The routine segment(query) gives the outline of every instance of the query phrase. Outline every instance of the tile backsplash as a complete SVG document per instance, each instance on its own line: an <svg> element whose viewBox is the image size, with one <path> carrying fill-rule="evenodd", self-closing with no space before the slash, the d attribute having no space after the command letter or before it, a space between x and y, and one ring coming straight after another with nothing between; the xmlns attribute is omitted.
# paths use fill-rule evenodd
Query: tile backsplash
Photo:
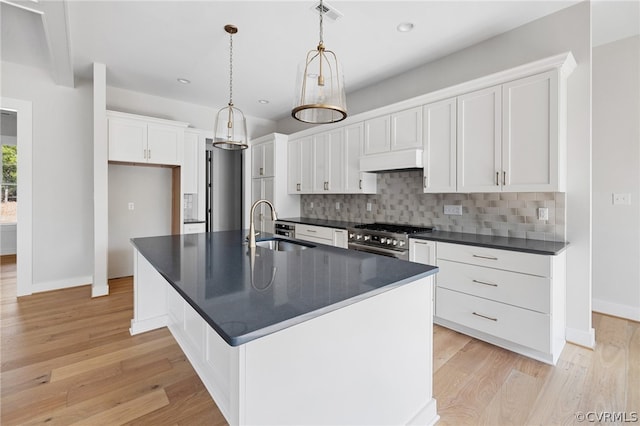
<svg viewBox="0 0 640 426"><path fill-rule="evenodd" d="M379 173L377 177L378 194L310 194L301 196L301 217L361 222L381 222L428 226L433 226L438 230L554 241L566 241L565 215L566 193L480 193L424 194L422 187L422 170L417 170ZM462 215L444 215L444 205L462 205ZM548 207L548 220L539 220L537 214L538 207ZM370 203L371 210L367 211L367 203Z"/></svg>

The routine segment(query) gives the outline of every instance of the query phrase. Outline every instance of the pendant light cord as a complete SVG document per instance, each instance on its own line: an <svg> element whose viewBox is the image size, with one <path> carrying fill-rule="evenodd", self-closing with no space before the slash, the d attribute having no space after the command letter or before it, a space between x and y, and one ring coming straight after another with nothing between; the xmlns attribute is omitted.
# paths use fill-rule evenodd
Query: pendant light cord
<svg viewBox="0 0 640 426"><path fill-rule="evenodd" d="M229 67L230 71L229 73L230 77L229 80L229 93L230 91L229 100L229 105L233 105L232 96L232 92L233 70L233 35L234 34L230 33L230 60Z"/></svg>

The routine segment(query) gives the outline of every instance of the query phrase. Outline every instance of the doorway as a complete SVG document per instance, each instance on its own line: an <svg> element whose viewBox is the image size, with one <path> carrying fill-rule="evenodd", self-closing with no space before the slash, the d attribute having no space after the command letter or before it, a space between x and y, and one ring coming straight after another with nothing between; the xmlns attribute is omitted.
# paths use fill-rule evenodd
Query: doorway
<svg viewBox="0 0 640 426"><path fill-rule="evenodd" d="M6 131L6 133L14 133L14 135L7 135L6 141L8 146L15 145L15 151L17 158L15 182L11 182L11 176L7 176L7 182L3 182L3 201L12 202L18 202L7 206L17 206L14 216L6 221L11 220L15 227L15 243L17 278L17 296L31 295L32 291L33 272L32 267L32 173L32 102L8 98L0 98L0 119L13 127L13 131ZM13 214L11 209L7 208L6 215ZM4 236L10 237L9 228ZM12 149L7 149L7 155L11 154ZM2 138L4 146L5 138L4 133Z"/></svg>

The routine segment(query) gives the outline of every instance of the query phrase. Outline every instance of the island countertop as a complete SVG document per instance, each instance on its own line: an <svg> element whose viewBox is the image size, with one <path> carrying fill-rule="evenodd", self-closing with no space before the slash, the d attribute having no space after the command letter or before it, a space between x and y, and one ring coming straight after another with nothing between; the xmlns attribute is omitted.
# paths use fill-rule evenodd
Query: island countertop
<svg viewBox="0 0 640 426"><path fill-rule="evenodd" d="M218 232L139 238L131 240L136 249L217 332L230 346L236 346L360 301L437 272L437 267L404 261L367 253L318 244L311 248L295 251L276 251L256 246L253 258L245 240L246 230Z"/></svg>

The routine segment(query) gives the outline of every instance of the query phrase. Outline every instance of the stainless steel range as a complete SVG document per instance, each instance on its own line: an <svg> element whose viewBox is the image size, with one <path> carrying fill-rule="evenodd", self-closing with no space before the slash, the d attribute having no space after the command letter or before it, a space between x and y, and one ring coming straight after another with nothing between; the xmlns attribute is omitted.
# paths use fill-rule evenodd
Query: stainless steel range
<svg viewBox="0 0 640 426"><path fill-rule="evenodd" d="M347 229L348 233L348 248L356 250L378 254L405 260L409 260L409 235L417 233L430 232L434 229L430 227L419 227L408 225L401 225L381 223L359 225Z"/></svg>

